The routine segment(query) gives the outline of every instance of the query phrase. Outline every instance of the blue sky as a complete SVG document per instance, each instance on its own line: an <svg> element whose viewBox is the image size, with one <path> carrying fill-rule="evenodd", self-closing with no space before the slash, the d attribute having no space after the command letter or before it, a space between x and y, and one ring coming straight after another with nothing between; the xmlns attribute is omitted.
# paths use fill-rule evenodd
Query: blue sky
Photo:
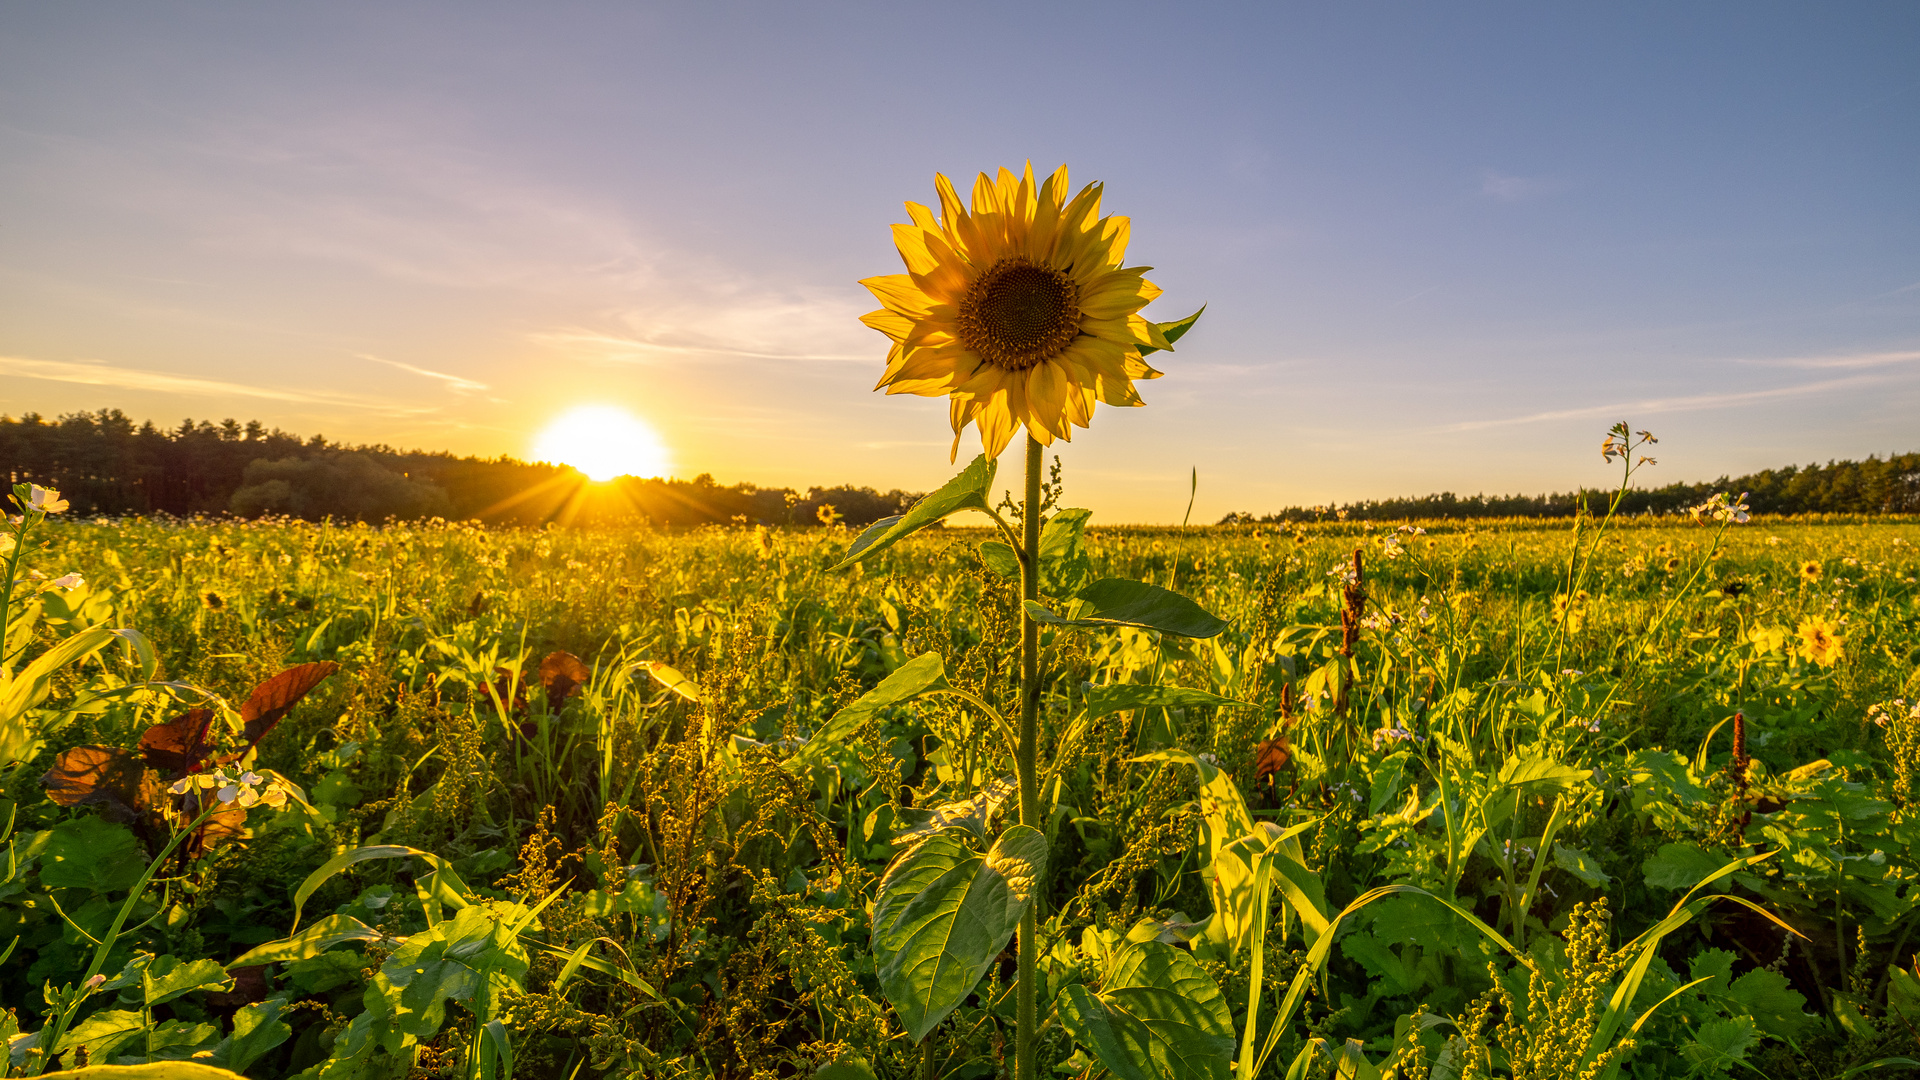
<svg viewBox="0 0 1920 1080"><path fill-rule="evenodd" d="M886 349L855 317L873 306L856 279L898 269L887 230L905 199L932 202L934 172L961 177L1025 160L1107 182L1106 209L1134 219L1130 261L1156 266L1162 320L1211 305L1137 410L1104 409L1065 454L1069 497L1110 521L1177 521L1198 467L1196 515L1429 491L1536 491L1607 482L1599 435L1617 418L1662 436L1653 482L1920 447L1920 6L1892 4L974 4L114 4L0 5L0 412L121 408L140 418L235 417L350 441L525 455L547 419L581 402L621 404L659 429L679 472L769 484L854 483L929 489L950 474L944 402L870 394Z"/></svg>

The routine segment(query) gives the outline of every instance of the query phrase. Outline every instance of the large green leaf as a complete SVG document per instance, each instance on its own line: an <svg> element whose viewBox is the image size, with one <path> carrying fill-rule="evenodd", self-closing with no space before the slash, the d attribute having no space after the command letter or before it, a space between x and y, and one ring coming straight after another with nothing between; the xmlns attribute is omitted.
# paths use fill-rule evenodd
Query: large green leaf
<svg viewBox="0 0 1920 1080"><path fill-rule="evenodd" d="M1117 712L1141 708L1215 706L1239 704L1236 700L1201 690L1177 687L1130 684L1112 684L1092 687L1087 694L1086 715L1089 720L1097 719Z"/></svg>
<svg viewBox="0 0 1920 1080"><path fill-rule="evenodd" d="M1170 345L1178 340L1194 325L1205 310L1205 304L1201 308L1183 319L1155 324L1161 332ZM1139 346L1139 352L1143 356L1160 351L1159 346Z"/></svg>
<svg viewBox="0 0 1920 1080"><path fill-rule="evenodd" d="M831 569L839 570L860 562L890 547L902 539L955 513L970 509L984 511L990 508L988 499L996 467L995 461L980 454L970 465L939 489L921 500L905 514L879 520L862 532L855 540L842 560Z"/></svg>
<svg viewBox="0 0 1920 1080"><path fill-rule="evenodd" d="M1059 1014L1068 1032L1115 1076L1131 1080L1226 1080L1235 1043L1231 1010L1217 985L1185 950L1156 941L1129 944L1110 957L1097 994L1078 984L1065 988L1059 1000Z"/></svg>
<svg viewBox="0 0 1920 1080"><path fill-rule="evenodd" d="M1091 562L1084 549L1084 529L1091 512L1084 509L1064 509L1053 515L1044 525L1039 542L1040 590L1049 596L1070 597L1086 586L1091 575Z"/></svg>
<svg viewBox="0 0 1920 1080"><path fill-rule="evenodd" d="M129 889L139 882L145 870L147 861L130 830L124 825L114 824L97 817L89 816L65 820L54 827L41 857L40 878L43 885L52 888L84 888L101 893Z"/></svg>
<svg viewBox="0 0 1920 1080"><path fill-rule="evenodd" d="M1012 546L1004 542L996 540L988 540L976 545L983 564L1001 578L1016 583L1021 580L1021 569L1018 555Z"/></svg>
<svg viewBox="0 0 1920 1080"><path fill-rule="evenodd" d="M942 658L938 653L928 652L908 661L853 703L836 712L788 762L795 767L818 764L828 749L838 745L883 708L904 703L925 693L947 687Z"/></svg>
<svg viewBox="0 0 1920 1080"><path fill-rule="evenodd" d="M963 1001L1009 941L1044 876L1047 853L1045 834L1024 825L1008 829L984 857L969 846L962 832L942 832L899 855L881 880L872 916L872 938L879 984L916 1043Z"/></svg>
<svg viewBox="0 0 1920 1080"><path fill-rule="evenodd" d="M1078 594L1082 609L1074 617L1061 617L1034 600L1024 603L1027 614L1038 622L1063 626L1104 628L1134 626L1192 638L1208 638L1219 634L1228 624L1178 593L1141 582L1116 578L1106 578L1094 582Z"/></svg>
<svg viewBox="0 0 1920 1080"><path fill-rule="evenodd" d="M233 1015L233 1032L214 1049L212 1060L216 1064L242 1072L262 1056L287 1040L292 1034L291 1026L279 1017L287 1002L282 996L239 1008Z"/></svg>
<svg viewBox="0 0 1920 1080"><path fill-rule="evenodd" d="M503 981L516 985L528 968L527 955L507 921L496 917L486 906L474 905L425 932L414 934L380 967L380 979L399 991L397 998L387 995L397 1029L421 1039L436 1034L444 1023L446 1000L460 1001L478 1016L489 1017L498 1011L492 1006Z"/></svg>
<svg viewBox="0 0 1920 1080"><path fill-rule="evenodd" d="M224 990L231 987L232 981L220 963L207 958L184 962L171 955L163 955L156 958L140 972L144 1001L149 1007L166 1002L196 990Z"/></svg>

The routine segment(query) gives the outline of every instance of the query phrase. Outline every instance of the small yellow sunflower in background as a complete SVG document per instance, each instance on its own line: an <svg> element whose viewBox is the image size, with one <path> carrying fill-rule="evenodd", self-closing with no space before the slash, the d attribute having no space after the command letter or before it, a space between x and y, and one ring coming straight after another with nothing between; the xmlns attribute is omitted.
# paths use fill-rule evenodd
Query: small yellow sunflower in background
<svg viewBox="0 0 1920 1080"><path fill-rule="evenodd" d="M905 203L911 223L893 225L895 241L909 272L862 280L884 307L861 319L893 340L887 367L875 389L949 398L956 459L963 428L977 423L986 456L998 457L1021 425L1041 444L1071 437L1072 426L1088 427L1097 401L1121 407L1142 405L1132 381L1161 376L1141 356L1172 346L1167 331L1137 313L1163 291L1143 277L1148 267L1121 267L1129 235L1129 218L1099 216L1102 184L1089 184L1068 199L1068 169L1063 166L1037 186L1030 162L1021 177L1001 168L996 179L980 173L968 209L944 174L936 176L941 218L921 204Z"/></svg>
<svg viewBox="0 0 1920 1080"><path fill-rule="evenodd" d="M1669 557L1664 564L1665 570L1670 573L1677 571L1682 565L1681 560L1677 557Z"/></svg>
<svg viewBox="0 0 1920 1080"><path fill-rule="evenodd" d="M1808 582L1817 582L1823 577L1823 566L1820 562L1810 560L1801 563L1798 573L1802 580Z"/></svg>
<svg viewBox="0 0 1920 1080"><path fill-rule="evenodd" d="M1837 627L1821 617L1813 616L1801 621L1796 631L1798 642L1796 653L1803 658L1824 667L1830 667L1843 657L1844 638L1836 633Z"/></svg>

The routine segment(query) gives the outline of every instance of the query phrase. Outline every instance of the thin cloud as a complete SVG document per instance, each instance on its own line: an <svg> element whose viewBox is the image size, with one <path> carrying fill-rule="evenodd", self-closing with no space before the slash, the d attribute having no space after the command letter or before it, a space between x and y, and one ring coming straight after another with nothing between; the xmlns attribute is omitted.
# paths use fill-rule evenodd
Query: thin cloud
<svg viewBox="0 0 1920 1080"><path fill-rule="evenodd" d="M189 395L239 397L296 403L347 406L394 415L416 414L432 410L398 406L363 398L320 392L289 390L94 363L67 362L0 356L0 372L36 379L129 390Z"/></svg>
<svg viewBox="0 0 1920 1080"><path fill-rule="evenodd" d="M872 362L877 357L840 354L760 351L715 344L674 344L576 328L535 333L528 337L540 345L571 351L583 351L595 354L598 359L640 363L684 356L727 356L751 359L795 361Z"/></svg>
<svg viewBox="0 0 1920 1080"><path fill-rule="evenodd" d="M381 364L424 377L446 382L454 392L467 392L491 389L490 385L458 376L434 371L368 354L358 354L362 359Z"/></svg>
<svg viewBox="0 0 1920 1080"><path fill-rule="evenodd" d="M1813 370L1874 368L1892 366L1920 361L1920 351L1893 351L1889 352L1769 359L1735 359L1735 363L1758 366Z"/></svg>
<svg viewBox="0 0 1920 1080"><path fill-rule="evenodd" d="M1652 399L1562 410L1548 411L1513 417L1461 422L1429 429L1433 433L1455 433L1542 422L1593 417L1613 417L1715 409L1792 398L1893 381L1896 376L1889 374L1852 376L1793 386L1763 390Z"/></svg>

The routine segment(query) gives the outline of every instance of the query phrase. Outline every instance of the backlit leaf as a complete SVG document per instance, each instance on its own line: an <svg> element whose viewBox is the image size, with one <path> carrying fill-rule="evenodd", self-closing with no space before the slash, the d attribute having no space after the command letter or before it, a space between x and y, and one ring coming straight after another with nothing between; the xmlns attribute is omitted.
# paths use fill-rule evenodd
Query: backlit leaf
<svg viewBox="0 0 1920 1080"><path fill-rule="evenodd" d="M1059 999L1060 1016L1069 1033L1113 1074L1126 1080L1226 1080L1235 1046L1232 1014L1219 988L1186 951L1154 940L1129 944L1110 957L1097 994L1080 985L1068 986Z"/></svg>
<svg viewBox="0 0 1920 1080"><path fill-rule="evenodd" d="M983 563L992 571L1002 578L1017 583L1021 577L1021 569L1018 555L1013 547L1004 542L996 540L987 540L977 545L978 552Z"/></svg>
<svg viewBox="0 0 1920 1080"><path fill-rule="evenodd" d="M949 832L935 836L899 855L879 884L872 920L876 973L882 991L898 1013L910 1037L917 1043L971 993L996 956L1006 947L1044 876L1047 850L1044 834L1025 826L1013 826L984 857L968 844L963 833Z"/></svg>
<svg viewBox="0 0 1920 1080"><path fill-rule="evenodd" d="M1120 711L1152 707L1189 707L1240 704L1235 700L1197 689L1129 684L1112 684L1092 687L1088 692L1086 709L1088 720L1097 719Z"/></svg>
<svg viewBox="0 0 1920 1080"><path fill-rule="evenodd" d="M799 766L817 763L829 749L842 742L870 718L884 708L904 703L925 693L947 687L942 658L937 652L927 652L902 665L856 701L836 712L790 761Z"/></svg>
<svg viewBox="0 0 1920 1080"><path fill-rule="evenodd" d="M1175 342L1191 329L1205 310L1205 305L1200 309L1182 319L1155 324L1170 344ZM1142 345L1139 349L1139 353L1143 356L1163 350L1156 346Z"/></svg>
<svg viewBox="0 0 1920 1080"><path fill-rule="evenodd" d="M265 943L249 951L229 964L228 968L241 968L270 963L289 963L319 956L338 945L353 942L378 942L388 940L384 935L360 920L343 914L333 914L320 919L304 930L289 937Z"/></svg>
<svg viewBox="0 0 1920 1080"><path fill-rule="evenodd" d="M224 990L232 986L232 980L220 964L212 960L202 959L183 962L172 955L163 955L156 958L141 971L142 990L146 1005L150 1007L173 999L195 990Z"/></svg>
<svg viewBox="0 0 1920 1080"><path fill-rule="evenodd" d="M541 684L546 693L549 712L558 712L566 699L579 693L591 680L591 671L578 657L566 651L557 651L549 654L540 662L539 671Z"/></svg>
<svg viewBox="0 0 1920 1080"><path fill-rule="evenodd" d="M646 671L660 685L691 702L698 702L701 696L699 688L676 669L663 663L648 660L639 662L638 667Z"/></svg>
<svg viewBox="0 0 1920 1080"><path fill-rule="evenodd" d="M862 532L853 542L844 558L831 569L839 570L863 561L892 546L902 539L938 522L955 513L970 509L985 511L989 509L988 499L996 465L995 461L980 454L961 472L936 491L923 498L905 514L881 519Z"/></svg>
<svg viewBox="0 0 1920 1080"><path fill-rule="evenodd" d="M144 769L138 757L122 748L93 745L71 747L62 753L41 781L52 801L61 806L104 805L118 820L131 821L143 806L142 792Z"/></svg>
<svg viewBox="0 0 1920 1080"><path fill-rule="evenodd" d="M1025 601L1025 608L1029 616L1041 623L1064 626L1102 628L1134 626L1192 638L1208 638L1219 634L1228 624L1180 594L1141 582L1117 578L1105 578L1088 585L1078 596L1084 607L1073 617L1062 617L1035 601Z"/></svg>
<svg viewBox="0 0 1920 1080"><path fill-rule="evenodd" d="M330 660L299 665L282 671L255 687L240 711L243 727L243 736L250 745L256 744L303 698L321 681L339 670L340 665Z"/></svg>
<svg viewBox="0 0 1920 1080"><path fill-rule="evenodd" d="M208 708L195 708L167 722L149 727L139 740L139 748L149 766L174 780L194 771L213 749L206 736L215 712Z"/></svg>

